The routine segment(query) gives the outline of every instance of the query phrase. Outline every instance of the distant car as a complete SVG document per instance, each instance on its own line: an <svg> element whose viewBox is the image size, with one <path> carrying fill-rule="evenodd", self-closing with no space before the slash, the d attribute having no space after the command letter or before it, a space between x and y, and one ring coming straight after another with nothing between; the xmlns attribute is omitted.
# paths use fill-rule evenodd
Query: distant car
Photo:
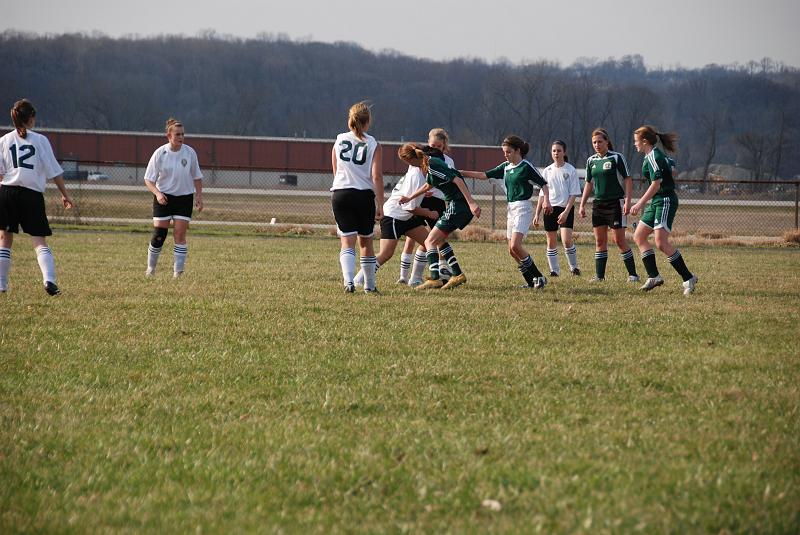
<svg viewBox="0 0 800 535"><path fill-rule="evenodd" d="M89 181L104 181L109 180L110 177L107 174L99 172L90 172L87 177L88 182Z"/></svg>

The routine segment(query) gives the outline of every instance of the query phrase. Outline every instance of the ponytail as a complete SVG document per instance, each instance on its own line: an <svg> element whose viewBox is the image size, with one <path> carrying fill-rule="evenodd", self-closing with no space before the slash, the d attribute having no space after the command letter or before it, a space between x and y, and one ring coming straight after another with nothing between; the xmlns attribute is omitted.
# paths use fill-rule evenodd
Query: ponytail
<svg viewBox="0 0 800 535"><path fill-rule="evenodd" d="M429 168L429 156L421 148L414 144L410 143L405 143L398 150L398 157L402 160L410 165L418 167L422 170L423 174L427 175ZM419 164L415 163L419 160Z"/></svg>
<svg viewBox="0 0 800 535"><path fill-rule="evenodd" d="M348 127L359 139L363 139L364 131L369 124L371 119L370 109L365 100L355 104L349 109L348 122Z"/></svg>
<svg viewBox="0 0 800 535"><path fill-rule="evenodd" d="M36 116L36 111L32 104L27 99L23 99L16 102L10 111L12 122L19 136L24 139L27 137L27 125L32 118Z"/></svg>
<svg viewBox="0 0 800 535"><path fill-rule="evenodd" d="M649 125L644 125L635 130L634 134L645 140L654 147L660 140L662 146L669 152L674 154L677 150L677 141L678 137L676 133L672 132L666 133L660 133L653 127Z"/></svg>

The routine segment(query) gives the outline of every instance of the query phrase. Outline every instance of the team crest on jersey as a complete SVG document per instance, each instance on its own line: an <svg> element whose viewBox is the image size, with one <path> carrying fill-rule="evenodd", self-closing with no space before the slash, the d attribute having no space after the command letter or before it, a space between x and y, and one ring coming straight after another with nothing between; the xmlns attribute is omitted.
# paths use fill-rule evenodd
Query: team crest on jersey
<svg viewBox="0 0 800 535"><path fill-rule="evenodd" d="M609 161L603 163L603 170L611 170L612 166L612 163Z"/></svg>
<svg viewBox="0 0 800 535"><path fill-rule="evenodd" d="M569 174L565 172L565 173L562 174L562 178L565 180L567 180L569 178Z"/></svg>
<svg viewBox="0 0 800 535"><path fill-rule="evenodd" d="M183 167L186 167L188 160L184 158L180 160Z"/></svg>

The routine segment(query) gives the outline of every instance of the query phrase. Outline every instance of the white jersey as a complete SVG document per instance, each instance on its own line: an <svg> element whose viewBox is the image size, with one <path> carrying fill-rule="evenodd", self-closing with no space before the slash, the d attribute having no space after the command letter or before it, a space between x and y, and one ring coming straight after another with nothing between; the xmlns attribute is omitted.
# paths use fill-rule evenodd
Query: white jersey
<svg viewBox="0 0 800 535"><path fill-rule="evenodd" d="M373 189L373 184L371 174L373 157L378 144L373 137L365 133L363 135L363 140L358 138L352 132L348 131L337 136L334 147L337 163L331 191L342 189L351 189L366 190Z"/></svg>
<svg viewBox="0 0 800 535"><path fill-rule="evenodd" d="M203 178L196 153L192 148L184 143L178 151L171 150L169 142L155 150L150 159L144 175L145 180L155 183L158 190L162 193L176 196L193 194L195 191L194 180Z"/></svg>
<svg viewBox="0 0 800 535"><path fill-rule="evenodd" d="M580 196L582 192L576 169L566 161L562 167L558 167L554 163L544 169L542 174L548 184L549 198L552 206L566 207L570 196ZM540 190L539 197L543 197L543 190Z"/></svg>
<svg viewBox="0 0 800 535"><path fill-rule="evenodd" d="M2 185L19 186L40 192L45 192L46 180L54 178L63 174L63 170L54 156L49 140L44 136L28 129L25 138L20 137L15 129L0 138L0 176L2 176Z"/></svg>
<svg viewBox="0 0 800 535"><path fill-rule="evenodd" d="M389 198L383 205L383 212L385 216L404 221L408 221L413 216L412 211L420 206L423 198L422 194L408 203L402 205L398 202L401 196L409 196L423 186L426 182L426 177L418 167L409 166L407 173L400 179L393 189Z"/></svg>
<svg viewBox="0 0 800 535"><path fill-rule="evenodd" d="M433 197L438 199L445 200L444 193L437 188L434 188L430 190ZM450 168L455 169L454 160L448 155L444 153L444 161Z"/></svg>

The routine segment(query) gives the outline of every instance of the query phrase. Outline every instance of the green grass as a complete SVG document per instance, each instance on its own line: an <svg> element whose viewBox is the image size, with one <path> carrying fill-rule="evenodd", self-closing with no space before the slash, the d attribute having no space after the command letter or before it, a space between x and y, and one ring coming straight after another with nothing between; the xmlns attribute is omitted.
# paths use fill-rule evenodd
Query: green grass
<svg viewBox="0 0 800 535"><path fill-rule="evenodd" d="M15 245L10 292L0 296L0 532L344 532L725 532L796 533L800 528L800 330L797 321L800 292L800 249L683 248L687 264L701 276L697 294L684 299L677 276L659 255L666 285L645 296L624 281L622 262L612 253L605 285L588 285L592 254L587 245L578 250L586 276L556 278L540 293L515 288L521 280L502 244L454 242L469 284L450 292L421 293L395 286L397 257L377 274L382 296L346 295L341 291L337 240L318 237L251 237L191 235L186 277L170 279L171 254L164 253L156 280L143 278L147 237L140 234L59 231L51 240L64 293L56 299L45 296L30 243L20 237ZM539 265L545 262L543 243L530 246ZM502 503L500 512L481 506L486 498Z"/></svg>

